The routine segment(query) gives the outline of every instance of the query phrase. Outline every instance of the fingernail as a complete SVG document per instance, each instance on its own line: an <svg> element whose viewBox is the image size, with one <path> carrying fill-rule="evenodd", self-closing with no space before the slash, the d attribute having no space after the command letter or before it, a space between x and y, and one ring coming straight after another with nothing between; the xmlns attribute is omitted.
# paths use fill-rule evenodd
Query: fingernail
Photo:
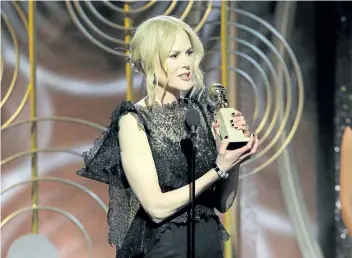
<svg viewBox="0 0 352 258"><path fill-rule="evenodd" d="M233 111L232 116L235 116L235 113Z"/></svg>
<svg viewBox="0 0 352 258"><path fill-rule="evenodd" d="M233 123L233 120L230 120L231 123Z"/></svg>

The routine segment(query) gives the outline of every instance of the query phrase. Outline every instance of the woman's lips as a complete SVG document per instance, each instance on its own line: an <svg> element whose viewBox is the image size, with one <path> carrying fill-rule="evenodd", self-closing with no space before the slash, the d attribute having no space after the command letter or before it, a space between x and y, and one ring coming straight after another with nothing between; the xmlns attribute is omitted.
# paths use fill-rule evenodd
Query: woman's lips
<svg viewBox="0 0 352 258"><path fill-rule="evenodd" d="M182 80L187 81L191 80L192 77L190 72L186 74L184 74L179 76Z"/></svg>

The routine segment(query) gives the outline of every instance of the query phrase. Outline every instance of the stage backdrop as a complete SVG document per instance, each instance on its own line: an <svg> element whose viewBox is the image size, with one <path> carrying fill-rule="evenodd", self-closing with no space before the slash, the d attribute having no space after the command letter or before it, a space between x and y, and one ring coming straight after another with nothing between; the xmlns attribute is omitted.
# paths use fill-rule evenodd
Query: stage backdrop
<svg viewBox="0 0 352 258"><path fill-rule="evenodd" d="M259 135L261 146L257 155L242 167L240 192L232 211L221 217L232 236L232 242L226 246L225 257L278 258L320 257L320 250L316 243L315 209L316 131L314 60L314 7L312 3L281 2L257 2L177 1L65 1L33 2L2 2L1 61L1 72L2 196L2 257L15 250L20 237L31 232L39 234L53 244L46 243L47 248L56 249L61 257L91 257L113 257L115 250L107 242L106 206L108 202L108 185L76 177L75 172L83 166L80 154L91 147L93 141L108 122L111 111L124 99L139 100L145 93L141 74L131 74L125 63L124 55L132 29L146 19L161 14L175 15L187 21L199 34L205 45L206 55L202 64L206 86L215 81L226 84L232 105L241 110L251 125L251 129ZM22 239L29 249L28 241Z"/></svg>

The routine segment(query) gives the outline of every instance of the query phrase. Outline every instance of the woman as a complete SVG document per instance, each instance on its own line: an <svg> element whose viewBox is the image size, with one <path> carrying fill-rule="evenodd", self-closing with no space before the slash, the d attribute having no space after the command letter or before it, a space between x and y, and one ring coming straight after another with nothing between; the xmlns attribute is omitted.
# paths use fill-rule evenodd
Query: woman
<svg viewBox="0 0 352 258"><path fill-rule="evenodd" d="M117 257L187 257L187 213L190 202L190 188L188 182L187 154L181 147L188 133L184 125L185 115L189 107L193 107L200 113L201 121L197 131L196 179L195 239L196 257L222 257L222 242L228 239L228 235L215 213L214 208L221 212L227 211L233 203L237 189L239 164L255 153L258 146L258 138L249 134L248 127L241 113L237 111L230 123L251 138L248 144L240 149L227 151L228 140L217 137L219 123L212 123L213 116L207 104L206 91L203 82L203 76L199 67L204 54L203 46L194 31L186 24L177 18L165 16L159 16L146 21L138 27L131 42L129 61L132 67L145 75L148 96L134 105L127 101L121 103L113 112L108 130L89 152L85 153L85 168L77 173L82 176L108 183L110 199L108 221L110 227L109 242L117 246ZM187 92L186 97L181 98L181 92Z"/></svg>

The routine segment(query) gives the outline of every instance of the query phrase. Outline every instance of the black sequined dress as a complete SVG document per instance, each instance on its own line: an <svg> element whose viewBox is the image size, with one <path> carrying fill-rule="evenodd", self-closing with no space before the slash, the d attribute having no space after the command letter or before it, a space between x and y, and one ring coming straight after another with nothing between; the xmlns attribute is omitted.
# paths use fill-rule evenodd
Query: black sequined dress
<svg viewBox="0 0 352 258"><path fill-rule="evenodd" d="M202 98L190 100L186 98L166 105L155 104L150 107L144 107L136 106L127 101L122 102L112 113L111 122L103 136L96 141L92 149L84 154L85 168L78 171L78 175L109 184L109 195L110 199L108 217L109 229L109 243L117 246L117 257L135 257L147 253L160 238L162 233L172 228L173 225L183 225L187 223L187 207L160 224L153 223L143 210L126 179L119 159L118 130L118 121L121 116L129 112L134 113L140 124L146 132L152 152L162 192L168 192L188 184L188 170L187 159L181 147L181 142L186 138L187 134L184 124L187 108L191 105L199 111L201 118L201 122L198 128L197 133L196 178L198 178L211 169L217 155L215 143L211 131L212 112L206 101ZM203 192L197 199L195 214L197 220L203 219L208 220L217 220L218 230L214 234L218 234L222 243L230 237L214 212L213 187Z"/></svg>

